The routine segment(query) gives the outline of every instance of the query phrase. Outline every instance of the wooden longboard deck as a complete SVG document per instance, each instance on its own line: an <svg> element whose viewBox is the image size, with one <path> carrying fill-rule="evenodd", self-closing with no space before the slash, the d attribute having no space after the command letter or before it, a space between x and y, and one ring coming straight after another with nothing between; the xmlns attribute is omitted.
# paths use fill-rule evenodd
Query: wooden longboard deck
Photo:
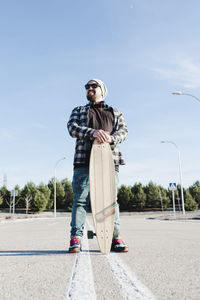
<svg viewBox="0 0 200 300"><path fill-rule="evenodd" d="M104 255L110 252L111 245L113 234L115 213L116 199L116 187L115 168L111 150L109 143L100 144L95 140L92 147L90 159L90 198L93 218L95 230L100 250Z"/></svg>

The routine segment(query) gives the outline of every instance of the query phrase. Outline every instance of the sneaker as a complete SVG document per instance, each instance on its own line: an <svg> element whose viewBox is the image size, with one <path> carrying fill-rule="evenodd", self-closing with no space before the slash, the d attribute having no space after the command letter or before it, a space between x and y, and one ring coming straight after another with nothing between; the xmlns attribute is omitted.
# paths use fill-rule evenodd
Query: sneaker
<svg viewBox="0 0 200 300"><path fill-rule="evenodd" d="M81 250L81 240L79 236L76 237L75 235L70 241L69 253L79 253Z"/></svg>
<svg viewBox="0 0 200 300"><path fill-rule="evenodd" d="M128 247L121 238L117 237L118 238L113 238L111 247L111 251L118 252L128 252Z"/></svg>

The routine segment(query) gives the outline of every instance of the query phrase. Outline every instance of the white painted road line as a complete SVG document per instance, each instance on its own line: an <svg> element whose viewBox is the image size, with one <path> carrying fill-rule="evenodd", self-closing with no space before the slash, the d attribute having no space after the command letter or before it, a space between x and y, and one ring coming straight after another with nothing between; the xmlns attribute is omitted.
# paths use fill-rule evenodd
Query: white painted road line
<svg viewBox="0 0 200 300"><path fill-rule="evenodd" d="M139 281L134 273L130 271L128 267L126 266L116 253L111 253L109 254L104 256L111 271L114 278L114 282L117 282L118 285L122 296L125 299L130 300L134 299L135 300L155 300L156 298L151 292L148 288ZM88 227L92 230L94 231L93 227L89 221L87 220Z"/></svg>
<svg viewBox="0 0 200 300"><path fill-rule="evenodd" d="M96 295L94 285L93 275L90 256L89 251L89 247L86 235L86 231L84 231L84 235L82 239L82 248L83 248L81 252L76 254L75 256L75 260L69 285L66 297L66 299L74 300L76 299L77 300L81 299L82 300L86 300L90 299L94 300L96 299ZM69 254L72 255L73 258L73 254Z"/></svg>
<svg viewBox="0 0 200 300"><path fill-rule="evenodd" d="M122 261L116 253L111 253L109 254L104 256L107 261L111 271L114 278L114 281L117 282L122 296L125 299L130 300L134 299L135 300L154 300L156 299L147 287L143 285Z"/></svg>

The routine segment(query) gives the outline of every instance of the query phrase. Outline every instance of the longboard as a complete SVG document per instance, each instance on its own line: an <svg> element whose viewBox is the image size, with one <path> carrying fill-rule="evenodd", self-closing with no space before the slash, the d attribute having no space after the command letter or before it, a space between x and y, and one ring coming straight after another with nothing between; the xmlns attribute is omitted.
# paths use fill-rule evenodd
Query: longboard
<svg viewBox="0 0 200 300"><path fill-rule="evenodd" d="M90 177L90 197L94 226L100 250L102 254L108 254L110 251L112 240L113 234L115 213L116 199L116 185L115 168L111 149L109 143L99 144L95 138L92 148L90 158L89 179Z"/></svg>

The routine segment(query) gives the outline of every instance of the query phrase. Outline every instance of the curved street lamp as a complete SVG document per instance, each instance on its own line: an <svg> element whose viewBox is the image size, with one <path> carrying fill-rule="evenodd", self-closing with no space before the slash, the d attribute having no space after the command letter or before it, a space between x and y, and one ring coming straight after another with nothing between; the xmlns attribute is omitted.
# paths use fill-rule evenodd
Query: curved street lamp
<svg viewBox="0 0 200 300"><path fill-rule="evenodd" d="M188 93L184 93L180 91L175 91L171 93L173 94L171 95L183 95L190 96L197 100L199 103L200 101L200 99L197 97L193 95Z"/></svg>
<svg viewBox="0 0 200 300"><path fill-rule="evenodd" d="M180 179L181 191L182 207L183 214L185 215L185 211L184 198L183 190L182 179L182 175L181 164L181 160L180 151L177 145L172 141L161 141L161 143L170 143L174 145L178 151L178 155L179 167L179 173Z"/></svg>
<svg viewBox="0 0 200 300"><path fill-rule="evenodd" d="M65 159L67 158L65 157L64 157L60 159L56 162L54 169L54 217L56 217L56 168L59 163L60 162Z"/></svg>

